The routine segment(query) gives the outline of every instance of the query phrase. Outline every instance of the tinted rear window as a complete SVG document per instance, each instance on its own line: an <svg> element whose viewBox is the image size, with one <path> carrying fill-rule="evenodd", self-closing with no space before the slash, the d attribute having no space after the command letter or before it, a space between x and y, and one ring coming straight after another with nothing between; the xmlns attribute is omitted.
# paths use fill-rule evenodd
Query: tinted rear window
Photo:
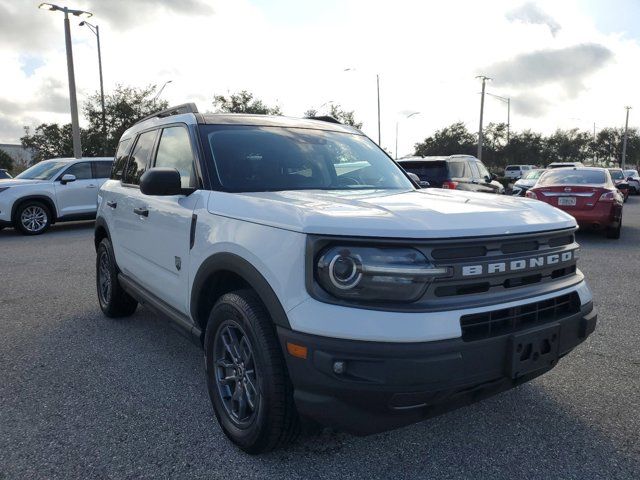
<svg viewBox="0 0 640 480"><path fill-rule="evenodd" d="M542 176L538 182L538 186L569 185L594 184L602 184L606 183L606 176L604 171L594 170L559 169L552 171L548 171Z"/></svg>
<svg viewBox="0 0 640 480"><path fill-rule="evenodd" d="M403 162L399 165L408 172L416 174L422 181L440 181L448 179L449 175L448 174L447 163L444 161L432 161L424 162L417 161L413 162Z"/></svg>

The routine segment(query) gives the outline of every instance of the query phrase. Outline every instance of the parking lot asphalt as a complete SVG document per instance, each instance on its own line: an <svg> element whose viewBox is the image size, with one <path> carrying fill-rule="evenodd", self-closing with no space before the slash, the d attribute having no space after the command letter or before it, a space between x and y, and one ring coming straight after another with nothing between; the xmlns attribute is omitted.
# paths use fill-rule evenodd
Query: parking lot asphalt
<svg viewBox="0 0 640 480"><path fill-rule="evenodd" d="M116 321L105 318L98 308L94 288L93 224L85 223L56 225L42 237L24 237L9 229L0 233L0 479L142 478L285 479L309 478L366 479L383 478L640 479L640 197L632 197L625 207L622 238L617 242L592 233L578 233L582 249L579 265L590 281L599 315L597 331L549 373L521 387L466 408L400 430L363 438L331 432L305 437L287 449L255 457L244 454L227 441L216 423L206 391L201 350L141 307L132 318Z"/></svg>

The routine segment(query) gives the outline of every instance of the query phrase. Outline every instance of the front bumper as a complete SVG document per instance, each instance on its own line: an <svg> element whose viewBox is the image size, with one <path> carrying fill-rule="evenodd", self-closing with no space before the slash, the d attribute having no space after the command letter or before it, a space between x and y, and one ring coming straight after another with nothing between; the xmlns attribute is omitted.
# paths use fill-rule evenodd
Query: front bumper
<svg viewBox="0 0 640 480"><path fill-rule="evenodd" d="M594 331L597 319L592 302L580 306L579 312L556 321L505 335L465 342L461 338L417 343L389 343L339 339L301 333L278 327L278 333L294 389L294 396L297 408L302 417L310 418L322 424L355 434L364 435L385 431L420 421L507 390L538 376L554 367L557 359L565 355L582 342ZM555 328L558 341L554 359L532 369L522 376L512 371L514 337L530 334L534 336L543 328ZM309 349L305 360L287 354L287 342L305 346ZM344 362L345 370L340 374L333 373L335 361Z"/></svg>

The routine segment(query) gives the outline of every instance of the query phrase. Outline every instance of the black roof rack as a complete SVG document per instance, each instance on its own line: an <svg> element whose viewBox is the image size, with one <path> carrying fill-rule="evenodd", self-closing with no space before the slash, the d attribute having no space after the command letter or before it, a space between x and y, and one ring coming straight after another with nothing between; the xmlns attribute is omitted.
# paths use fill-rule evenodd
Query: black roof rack
<svg viewBox="0 0 640 480"><path fill-rule="evenodd" d="M149 119L159 117L161 118L176 115L188 113L192 113L196 114L199 113L197 107L194 103L186 103L181 105L173 106L161 111L155 112L137 121L136 124L140 123Z"/></svg>
<svg viewBox="0 0 640 480"><path fill-rule="evenodd" d="M332 116L308 116L310 117L305 117L308 119L322 121L337 124L342 124L339 120Z"/></svg>

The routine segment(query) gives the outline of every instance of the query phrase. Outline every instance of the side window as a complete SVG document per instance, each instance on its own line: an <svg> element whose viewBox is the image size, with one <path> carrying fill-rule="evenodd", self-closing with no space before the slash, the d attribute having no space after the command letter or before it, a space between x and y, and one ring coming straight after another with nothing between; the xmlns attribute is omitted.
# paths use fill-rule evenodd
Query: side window
<svg viewBox="0 0 640 480"><path fill-rule="evenodd" d="M118 146L115 157L112 170L111 171L111 178L115 180L121 180L124 170L126 164L128 148L130 144L131 140L130 138L121 140Z"/></svg>
<svg viewBox="0 0 640 480"><path fill-rule="evenodd" d="M63 172L62 175L71 174L75 176L77 180L83 180L92 179L92 175L91 164L90 162L81 162L73 165Z"/></svg>
<svg viewBox="0 0 640 480"><path fill-rule="evenodd" d="M484 164L478 161L479 162L475 162L479 170L480 178L490 177L490 175Z"/></svg>
<svg viewBox="0 0 640 480"><path fill-rule="evenodd" d="M94 178L98 179L102 179L109 178L111 173L112 167L112 162L100 161L98 162L93 162L94 174Z"/></svg>
<svg viewBox="0 0 640 480"><path fill-rule="evenodd" d="M138 139L130 155L122 180L124 184L139 185L140 178L147 168L149 158L153 149L157 132L155 129L141 134Z"/></svg>
<svg viewBox="0 0 640 480"><path fill-rule="evenodd" d="M466 170L465 165L467 164L463 161L451 161L449 165L450 176L453 178L464 178L469 175L465 175Z"/></svg>
<svg viewBox="0 0 640 480"><path fill-rule="evenodd" d="M187 188L195 186L194 161L188 131L185 127L169 127L162 130L162 132L156 156L155 166L175 168L179 171L181 178L181 184L182 188Z"/></svg>
<svg viewBox="0 0 640 480"><path fill-rule="evenodd" d="M477 162L473 161L469 161L468 164L470 168L471 172L471 177L474 178L480 178L480 173L477 166Z"/></svg>

